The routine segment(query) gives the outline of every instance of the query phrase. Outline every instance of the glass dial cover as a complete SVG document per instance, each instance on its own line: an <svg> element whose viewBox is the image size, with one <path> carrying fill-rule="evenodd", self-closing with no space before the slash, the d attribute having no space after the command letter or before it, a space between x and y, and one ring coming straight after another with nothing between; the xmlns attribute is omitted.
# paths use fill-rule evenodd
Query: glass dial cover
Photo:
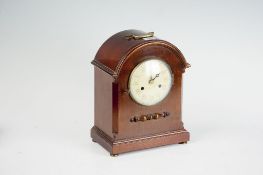
<svg viewBox="0 0 263 175"><path fill-rule="evenodd" d="M149 59L147 60L142 62L137 65L130 74L128 86L129 86L129 93L133 100L142 105L149 106L154 105L160 102L167 96L171 89L173 79L171 69L169 65L165 62L160 59Z"/></svg>

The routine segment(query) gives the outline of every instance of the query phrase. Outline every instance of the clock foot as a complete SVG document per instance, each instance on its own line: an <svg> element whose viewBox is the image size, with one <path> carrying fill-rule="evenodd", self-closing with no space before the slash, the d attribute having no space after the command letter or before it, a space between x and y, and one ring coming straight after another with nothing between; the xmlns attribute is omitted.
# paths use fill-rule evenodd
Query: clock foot
<svg viewBox="0 0 263 175"><path fill-rule="evenodd" d="M92 141L96 143L96 142L93 138Z"/></svg>
<svg viewBox="0 0 263 175"><path fill-rule="evenodd" d="M187 144L187 142L179 142L181 143L177 143L180 144Z"/></svg>
<svg viewBox="0 0 263 175"><path fill-rule="evenodd" d="M115 157L119 156L117 155L119 154L110 154L110 156Z"/></svg>

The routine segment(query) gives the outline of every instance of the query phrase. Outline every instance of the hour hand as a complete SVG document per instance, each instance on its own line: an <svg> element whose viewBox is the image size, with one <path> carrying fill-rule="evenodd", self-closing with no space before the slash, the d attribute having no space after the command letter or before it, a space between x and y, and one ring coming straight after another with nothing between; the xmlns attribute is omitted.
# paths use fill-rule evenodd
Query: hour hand
<svg viewBox="0 0 263 175"><path fill-rule="evenodd" d="M151 84L153 81L152 75L148 83Z"/></svg>

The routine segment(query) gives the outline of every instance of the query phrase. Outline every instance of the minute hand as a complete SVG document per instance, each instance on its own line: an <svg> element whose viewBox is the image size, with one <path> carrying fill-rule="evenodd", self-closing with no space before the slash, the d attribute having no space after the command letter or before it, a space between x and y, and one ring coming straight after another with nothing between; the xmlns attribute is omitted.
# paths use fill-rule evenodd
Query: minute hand
<svg viewBox="0 0 263 175"><path fill-rule="evenodd" d="M159 73L155 75L155 77L150 79L149 82L150 83L154 81L158 76L159 78L160 73Z"/></svg>

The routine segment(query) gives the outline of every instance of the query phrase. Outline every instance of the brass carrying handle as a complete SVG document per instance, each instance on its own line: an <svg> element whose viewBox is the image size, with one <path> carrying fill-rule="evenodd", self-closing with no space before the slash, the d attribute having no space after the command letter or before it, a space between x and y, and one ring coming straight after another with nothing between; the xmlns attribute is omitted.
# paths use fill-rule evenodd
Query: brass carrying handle
<svg viewBox="0 0 263 175"><path fill-rule="evenodd" d="M154 36L154 32L149 32L143 35L132 35L134 34L127 36L126 35L126 39L130 40L131 39L137 40L145 38L153 37Z"/></svg>

